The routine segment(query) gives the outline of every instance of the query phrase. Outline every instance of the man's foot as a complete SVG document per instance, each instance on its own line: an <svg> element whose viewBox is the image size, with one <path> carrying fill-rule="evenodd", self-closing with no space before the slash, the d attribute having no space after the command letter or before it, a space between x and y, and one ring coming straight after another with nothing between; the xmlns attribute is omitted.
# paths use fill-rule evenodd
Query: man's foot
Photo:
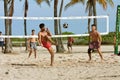
<svg viewBox="0 0 120 80"><path fill-rule="evenodd" d="M70 51L67 52L70 53Z"/></svg>
<svg viewBox="0 0 120 80"><path fill-rule="evenodd" d="M105 62L105 60L103 59L101 59L101 63Z"/></svg>
<svg viewBox="0 0 120 80"><path fill-rule="evenodd" d="M87 62L89 63L93 61L91 60L90 58Z"/></svg>
<svg viewBox="0 0 120 80"><path fill-rule="evenodd" d="M53 66L53 64L50 64L50 66Z"/></svg>

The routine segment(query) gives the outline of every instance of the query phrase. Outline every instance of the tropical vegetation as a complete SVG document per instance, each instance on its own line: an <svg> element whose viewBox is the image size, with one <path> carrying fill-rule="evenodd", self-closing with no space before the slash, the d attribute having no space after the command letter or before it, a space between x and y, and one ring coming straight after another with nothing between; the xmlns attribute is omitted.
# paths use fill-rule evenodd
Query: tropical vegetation
<svg viewBox="0 0 120 80"><path fill-rule="evenodd" d="M74 5L78 3L82 3L82 5L86 4L86 8L85 11L88 12L88 16L97 16L97 11L96 13L97 8L96 7L96 3L98 3L102 5L104 7L102 8L106 10L107 8L108 3L112 6L114 6L114 4L112 0L70 0L70 2L64 6L64 4L63 6L64 0L61 0L60 7L58 7L59 0L54 0L54 5L50 5L50 2L53 0L35 0L38 5L41 5L42 2L46 2L49 6L54 6L54 8L53 13L54 11L54 17L62 17L62 13L64 8L65 8L65 10L69 8L69 7ZM4 0L4 16L11 17L13 16L14 10L14 0ZM5 35L12 35L12 19L5 19ZM60 20L55 19L54 22L54 31L55 35L57 35L62 34L61 27L62 27L61 22ZM9 53L12 52L12 42L10 38L6 38L5 41L6 45L5 43L5 53ZM56 47L57 52L64 52L64 47L63 45L62 38L56 38L55 41L59 44ZM25 1L24 4L24 17L27 17L29 6L28 0L23 0ZM27 22L25 18L24 21L24 34L27 35ZM88 19L88 32L90 32L90 27L91 19ZM93 23L97 25L97 20L98 19L94 18ZM84 40L87 40L90 41L86 38L88 37L84 37L83 36ZM26 38L25 40L25 44L27 44ZM26 49L27 51L27 46Z"/></svg>

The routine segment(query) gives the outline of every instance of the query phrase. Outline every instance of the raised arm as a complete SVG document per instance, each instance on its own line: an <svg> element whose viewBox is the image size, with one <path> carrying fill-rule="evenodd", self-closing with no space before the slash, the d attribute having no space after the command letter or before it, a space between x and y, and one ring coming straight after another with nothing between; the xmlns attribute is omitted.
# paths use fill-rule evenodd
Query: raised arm
<svg viewBox="0 0 120 80"><path fill-rule="evenodd" d="M52 35L48 28L47 29L46 31L48 36L52 36Z"/></svg>

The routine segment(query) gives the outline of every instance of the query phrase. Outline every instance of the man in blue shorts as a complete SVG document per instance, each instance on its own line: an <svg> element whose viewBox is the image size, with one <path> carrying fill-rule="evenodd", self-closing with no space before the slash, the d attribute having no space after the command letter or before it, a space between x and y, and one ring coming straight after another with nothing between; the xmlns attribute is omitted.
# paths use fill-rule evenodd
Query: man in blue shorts
<svg viewBox="0 0 120 80"><path fill-rule="evenodd" d="M32 37L28 39L29 45L30 50L28 58L30 57L33 51L34 51L34 55L36 59L36 55L37 45L37 38L35 38L36 34L35 36L35 30L33 28L31 36L32 36Z"/></svg>

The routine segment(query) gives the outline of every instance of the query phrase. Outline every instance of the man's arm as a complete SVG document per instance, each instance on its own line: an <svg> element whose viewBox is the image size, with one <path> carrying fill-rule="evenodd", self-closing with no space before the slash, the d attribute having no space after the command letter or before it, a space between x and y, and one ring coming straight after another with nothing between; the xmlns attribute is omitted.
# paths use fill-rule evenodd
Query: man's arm
<svg viewBox="0 0 120 80"><path fill-rule="evenodd" d="M102 38L99 32L97 32L99 41L101 45L102 39Z"/></svg>
<svg viewBox="0 0 120 80"><path fill-rule="evenodd" d="M52 36L52 35L48 28L47 27L46 33L47 31L48 36Z"/></svg>
<svg viewBox="0 0 120 80"><path fill-rule="evenodd" d="M92 33L90 31L89 36L91 42L92 40L92 35L91 37Z"/></svg>
<svg viewBox="0 0 120 80"><path fill-rule="evenodd" d="M41 45L42 45L41 38L41 33L39 31L38 36L38 44Z"/></svg>

